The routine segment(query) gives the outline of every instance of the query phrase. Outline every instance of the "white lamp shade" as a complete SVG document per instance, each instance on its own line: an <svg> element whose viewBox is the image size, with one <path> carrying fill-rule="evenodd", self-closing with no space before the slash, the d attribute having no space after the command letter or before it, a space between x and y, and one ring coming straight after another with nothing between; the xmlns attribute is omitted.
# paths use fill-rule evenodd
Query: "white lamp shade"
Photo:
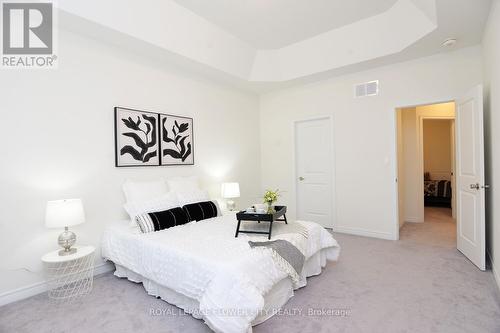
<svg viewBox="0 0 500 333"><path fill-rule="evenodd" d="M227 199L240 197L240 192L239 183L233 182L231 183L223 183L221 189L221 194L223 198Z"/></svg>
<svg viewBox="0 0 500 333"><path fill-rule="evenodd" d="M57 228L77 225L85 222L85 216L82 201L79 199L63 199L65 200L48 201L46 208L45 225L49 228Z"/></svg>

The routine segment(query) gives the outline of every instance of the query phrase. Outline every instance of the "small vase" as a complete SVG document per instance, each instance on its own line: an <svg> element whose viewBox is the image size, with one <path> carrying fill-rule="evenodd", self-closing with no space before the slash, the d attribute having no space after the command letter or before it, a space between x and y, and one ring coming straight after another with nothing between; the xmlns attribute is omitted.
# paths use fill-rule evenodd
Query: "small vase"
<svg viewBox="0 0 500 333"><path fill-rule="evenodd" d="M267 205L268 205L267 209L267 213L269 214L273 214L275 212L274 207L272 202L268 202Z"/></svg>

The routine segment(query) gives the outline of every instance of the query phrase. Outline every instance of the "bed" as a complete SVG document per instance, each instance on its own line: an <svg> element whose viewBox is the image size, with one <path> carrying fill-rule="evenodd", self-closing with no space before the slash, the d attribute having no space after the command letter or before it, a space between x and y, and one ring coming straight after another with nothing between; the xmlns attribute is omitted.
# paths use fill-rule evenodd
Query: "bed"
<svg viewBox="0 0 500 333"><path fill-rule="evenodd" d="M451 207L452 194L451 181L449 180L424 180L424 202L425 206L444 207L452 208Z"/></svg>
<svg viewBox="0 0 500 333"><path fill-rule="evenodd" d="M249 241L264 240L261 236L240 235L238 239L234 237L235 217L233 213L223 215L197 222L191 222L161 231L143 234L131 226L129 220L116 222L107 227L102 237L102 254L105 259L113 262L116 267L115 275L137 283L142 283L148 294L158 297L182 309L196 318L201 319L215 332L252 332L252 327L270 318L293 296L294 290L305 286L307 277L320 274L328 260L334 261L338 258L340 247L330 233L316 223L300 221L286 225L278 223L273 227L273 240L285 240L292 244L304 254L305 262L299 277L295 279L277 264L271 249L265 248L256 249L249 246ZM252 224L251 228L265 228L263 224Z"/></svg>

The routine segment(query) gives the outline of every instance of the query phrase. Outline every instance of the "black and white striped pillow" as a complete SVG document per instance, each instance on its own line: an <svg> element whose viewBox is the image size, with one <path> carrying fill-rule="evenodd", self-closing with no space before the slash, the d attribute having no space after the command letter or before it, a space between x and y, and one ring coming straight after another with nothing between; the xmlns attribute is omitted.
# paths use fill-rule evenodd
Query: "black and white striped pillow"
<svg viewBox="0 0 500 333"><path fill-rule="evenodd" d="M204 202L199 202L186 205L182 208L188 217L189 221L198 221L215 217L220 215L218 205L213 201L206 201Z"/></svg>
<svg viewBox="0 0 500 333"><path fill-rule="evenodd" d="M189 222L188 217L182 208L177 207L171 209L159 212L155 212L143 214L136 216L135 220L140 229L142 233L146 233L158 231L169 228L174 226L179 225L185 224Z"/></svg>

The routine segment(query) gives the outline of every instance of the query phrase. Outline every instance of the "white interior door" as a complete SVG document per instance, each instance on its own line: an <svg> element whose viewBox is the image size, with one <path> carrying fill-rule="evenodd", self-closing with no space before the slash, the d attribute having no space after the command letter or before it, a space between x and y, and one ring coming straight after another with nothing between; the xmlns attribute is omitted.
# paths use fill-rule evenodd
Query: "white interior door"
<svg viewBox="0 0 500 333"><path fill-rule="evenodd" d="M456 168L457 198L457 248L476 265L483 271L485 267L485 216L484 151L483 122L483 105L482 86L478 86L456 102L456 136L457 158Z"/></svg>
<svg viewBox="0 0 500 333"><path fill-rule="evenodd" d="M297 218L303 220L315 221L325 227L332 228L334 223L333 218L334 205L333 190L333 145L332 122L330 117L324 118L295 122L296 174Z"/></svg>

